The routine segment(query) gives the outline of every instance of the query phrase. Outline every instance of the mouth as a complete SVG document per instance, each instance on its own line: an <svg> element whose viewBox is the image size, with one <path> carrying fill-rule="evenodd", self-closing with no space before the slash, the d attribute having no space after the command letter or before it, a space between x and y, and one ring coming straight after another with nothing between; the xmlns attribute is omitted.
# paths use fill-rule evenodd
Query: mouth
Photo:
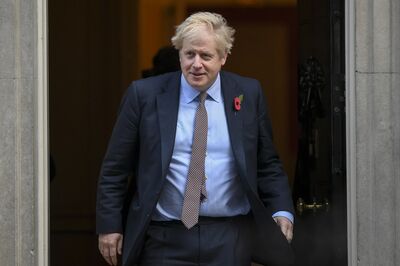
<svg viewBox="0 0 400 266"><path fill-rule="evenodd" d="M191 75L195 77L200 77L205 75L205 73L200 73L190 72Z"/></svg>

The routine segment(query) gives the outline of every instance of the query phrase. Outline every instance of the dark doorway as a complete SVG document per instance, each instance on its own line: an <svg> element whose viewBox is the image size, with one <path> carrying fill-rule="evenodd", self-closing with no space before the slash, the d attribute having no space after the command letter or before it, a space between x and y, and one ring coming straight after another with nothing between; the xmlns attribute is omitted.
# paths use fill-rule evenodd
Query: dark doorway
<svg viewBox="0 0 400 266"><path fill-rule="evenodd" d="M95 232L95 211L96 185L100 166L115 119L121 96L132 79L136 64L136 1L125 0L114 1L48 0L49 20L49 97L50 129L50 149L54 164L55 175L50 184L50 264L54 266L78 266L107 265L97 250L97 236Z"/></svg>
<svg viewBox="0 0 400 266"><path fill-rule="evenodd" d="M343 0L322 1L318 0L299 0L297 6L285 7L249 7L225 6L220 8L210 7L188 7L187 13L199 10L220 11L237 30L236 41L232 56L228 60L226 69L259 79L264 87L274 128L275 141L293 190L295 204L302 202L297 209L293 246L296 253L298 266L337 266L347 265L345 134L344 81L344 15ZM95 202L97 177L101 162L116 115L121 96L131 80L137 78L139 72L137 60L140 51L138 45L138 1L123 0L119 1L62 1L49 0L50 147L56 170L56 175L50 186L51 192L51 246L51 265L106 265L97 250L97 237L95 233ZM303 114L304 91L311 88L320 90L321 111L307 130L298 115ZM308 74L308 83L301 83ZM305 144L306 150L300 147Z"/></svg>

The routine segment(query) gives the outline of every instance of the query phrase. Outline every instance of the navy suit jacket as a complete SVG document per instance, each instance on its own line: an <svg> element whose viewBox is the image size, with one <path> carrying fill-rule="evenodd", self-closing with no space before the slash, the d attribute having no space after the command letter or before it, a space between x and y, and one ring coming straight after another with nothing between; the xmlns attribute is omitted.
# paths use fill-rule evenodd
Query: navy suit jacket
<svg viewBox="0 0 400 266"><path fill-rule="evenodd" d="M124 234L123 255L123 265L134 265L137 261L144 243L145 234L163 186L173 152L177 122L180 92L180 82L181 72L179 71L133 82L128 89L122 101L119 113L102 166L98 187L96 216L98 233L112 233L119 232ZM256 240L254 259L272 265L291 265L293 256L289 245L271 217L272 213L278 211L293 211L290 189L280 161L273 146L271 125L261 87L258 81L221 70L221 86L229 132L229 137L241 183L250 203L254 224ZM243 95L243 99L240 111L234 110L234 98ZM126 219L122 215L125 201L130 201Z"/></svg>

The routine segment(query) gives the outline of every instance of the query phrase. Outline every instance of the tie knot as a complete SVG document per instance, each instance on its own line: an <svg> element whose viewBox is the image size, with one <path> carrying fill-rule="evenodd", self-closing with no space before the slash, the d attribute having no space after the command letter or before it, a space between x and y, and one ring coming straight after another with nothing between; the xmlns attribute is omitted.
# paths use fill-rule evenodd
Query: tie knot
<svg viewBox="0 0 400 266"><path fill-rule="evenodd" d="M207 96L207 92L203 91L205 92L201 92L199 96L199 100L200 104L203 104Z"/></svg>

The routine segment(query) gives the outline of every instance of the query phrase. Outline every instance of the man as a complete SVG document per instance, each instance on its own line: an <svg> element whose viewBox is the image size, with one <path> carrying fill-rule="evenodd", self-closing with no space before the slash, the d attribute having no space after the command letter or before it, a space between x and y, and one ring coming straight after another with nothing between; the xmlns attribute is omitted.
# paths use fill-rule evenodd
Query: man
<svg viewBox="0 0 400 266"><path fill-rule="evenodd" d="M176 30L172 43L179 51L181 71L137 81L130 86L122 102L119 114L103 164L98 187L97 212L97 228L100 252L110 265L117 265L117 254L123 254L123 265L209 265L248 266L253 259L273 265L289 265L292 261L288 243L292 238L293 209L287 180L272 144L270 123L260 85L257 81L220 70L232 48L234 31L219 14L200 12L189 16ZM131 174L131 197L126 222L123 217L123 206L128 194L128 178Z"/></svg>

